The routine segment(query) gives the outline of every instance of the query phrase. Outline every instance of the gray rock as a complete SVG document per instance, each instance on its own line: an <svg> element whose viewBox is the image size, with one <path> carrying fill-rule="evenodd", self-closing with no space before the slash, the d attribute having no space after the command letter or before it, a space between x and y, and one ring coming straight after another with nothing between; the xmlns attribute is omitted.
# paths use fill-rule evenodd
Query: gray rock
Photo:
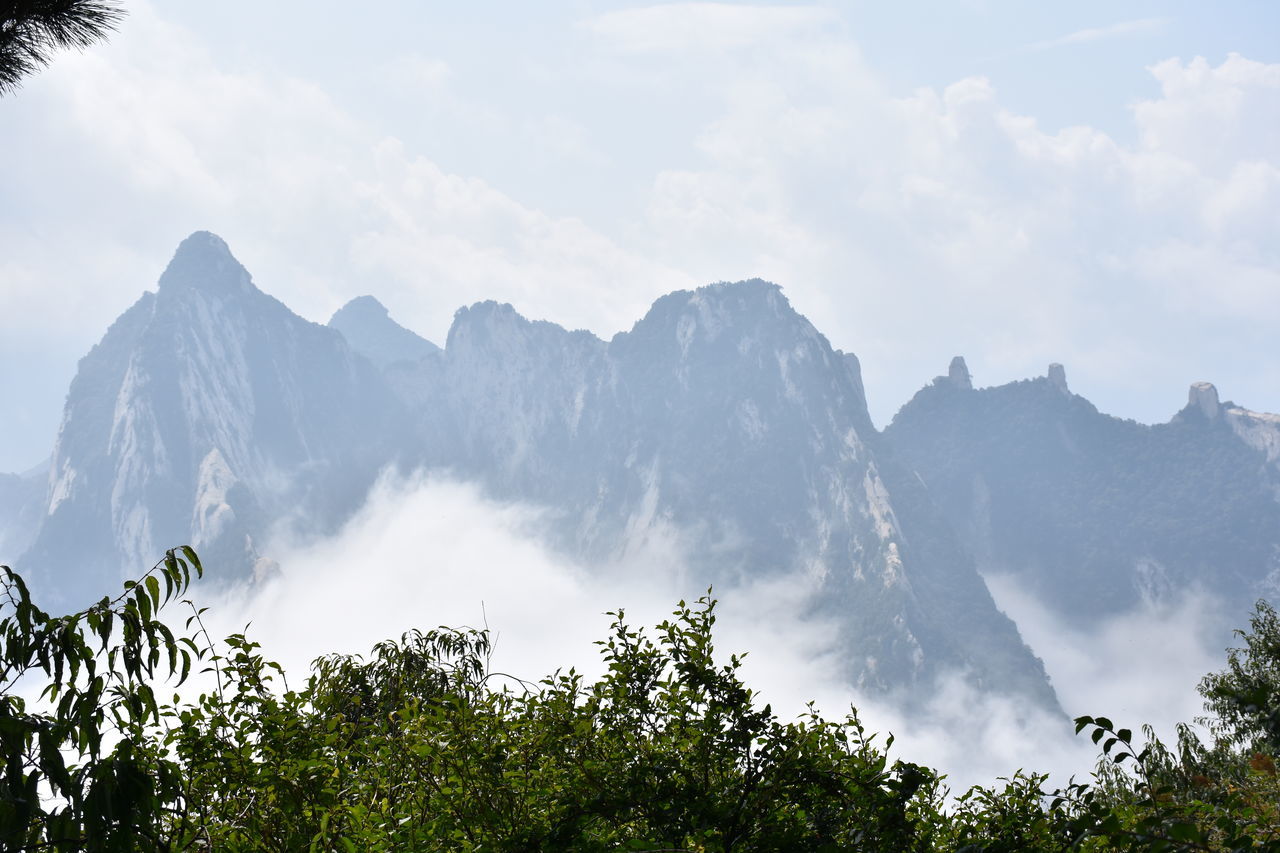
<svg viewBox="0 0 1280 853"><path fill-rule="evenodd" d="M972 390L973 386L971 380L971 376L966 363L962 356L955 356L950 363L948 371L948 378L953 386L961 390Z"/></svg>
<svg viewBox="0 0 1280 853"><path fill-rule="evenodd" d="M1048 368L1047 378L1050 384L1060 392L1065 395L1070 394L1064 366L1059 363L1051 363Z"/></svg>
<svg viewBox="0 0 1280 853"><path fill-rule="evenodd" d="M169 547L194 544L224 580L245 574L258 558L255 547L271 525L287 520L304 528L328 530L358 506L378 469L392 457L399 404L367 361L354 355L338 332L303 320L259 290L219 237L201 231L184 240L161 277L157 293L144 293L82 361L69 393L52 463L47 501L31 548L20 562L52 592L92 597L150 567Z"/></svg>
<svg viewBox="0 0 1280 853"><path fill-rule="evenodd" d="M372 296L366 295L353 299L335 313L327 325L339 331L355 351L366 357L382 370L397 362L415 362L439 352L439 347L396 323L382 304Z"/></svg>
<svg viewBox="0 0 1280 853"><path fill-rule="evenodd" d="M1211 421L1217 420L1221 414L1221 405L1217 388L1210 382L1196 382L1191 384L1188 394L1188 407L1197 410Z"/></svg>

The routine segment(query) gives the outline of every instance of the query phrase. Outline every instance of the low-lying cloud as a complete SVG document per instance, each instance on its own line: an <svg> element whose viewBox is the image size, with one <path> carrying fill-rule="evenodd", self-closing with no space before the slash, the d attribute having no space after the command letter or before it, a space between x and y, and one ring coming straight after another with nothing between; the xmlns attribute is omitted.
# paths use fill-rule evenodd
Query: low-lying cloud
<svg viewBox="0 0 1280 853"><path fill-rule="evenodd" d="M1089 629L1070 625L1026 591L1013 577L987 577L987 583L1000 607L1017 623L1024 639L1043 660L1063 706L1069 715L1104 715L1132 728L1148 723L1164 736L1171 735L1177 722L1189 722L1203 710L1196 688L1202 676L1223 666L1222 647L1230 640L1221 627L1231 622L1218 603L1205 593L1188 593L1160 603L1146 602L1130 611L1101 620Z"/></svg>
<svg viewBox="0 0 1280 853"><path fill-rule="evenodd" d="M211 609L214 632L230 633L250 624L249 634L296 679L303 678L313 658L330 652L365 653L374 643L412 629L444 625L489 627L495 638L494 669L531 681L571 665L591 678L604 672L594 641L608 636L611 610L624 609L631 626L651 626L667 617L680 599L691 600L706 591L681 558L678 535L651 531L644 542L626 550L626 565L584 567L550 549L535 535L546 510L487 499L478 487L442 477L383 477L363 509L335 536L305 544L281 538L269 548L280 560L279 572L252 589L230 592ZM860 695L831 675L840 670L830 651L834 628L806 614L804 583L776 578L718 590L717 646L722 656L745 652L744 680L785 719L800 715L811 700L827 718L843 717L854 706L869 730L896 736L892 756L939 768L957 790L1026 769L1052 773L1056 784L1091 771L1097 754L1087 739L1074 737L1068 720L1031 709L1012 698L978 693L957 674L942 679L926 712L911 719L881 701ZM1010 582L995 583L999 603L1019 621L1026 639L1044 659L1068 714L1107 714L1126 726L1151 721L1163 731L1198 712L1195 681L1219 662L1204 646L1212 622L1194 601L1128 616L1089 633L1067 627Z"/></svg>

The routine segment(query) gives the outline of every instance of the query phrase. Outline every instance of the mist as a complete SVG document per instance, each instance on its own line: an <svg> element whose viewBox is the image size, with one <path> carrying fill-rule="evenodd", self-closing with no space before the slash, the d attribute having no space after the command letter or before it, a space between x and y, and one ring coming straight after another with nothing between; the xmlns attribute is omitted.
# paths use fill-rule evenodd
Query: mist
<svg viewBox="0 0 1280 853"><path fill-rule="evenodd" d="M207 617L213 634L245 630L299 684L314 657L330 653L366 654L375 643L415 628L486 626L494 637L493 669L530 682L570 666L592 679L604 671L595 642L608 636L612 611L623 609L631 627L651 627L667 617L680 600L692 601L707 591L694 582L677 531L649 528L619 550L627 556L612 565L583 566L545 546L536 532L548 509L489 499L473 484L438 476L382 476L363 508L334 536L303 542L282 533L264 550L279 560L278 572L215 597ZM953 792L1011 775L1018 769L1051 773L1051 785L1089 774L1097 758L1089 739L1074 736L1069 719L1033 709L1016 698L979 693L956 672L942 677L925 711L909 718L881 698L861 695L832 675L840 670L831 650L835 627L806 614L807 584L799 577L780 577L717 589L716 647L721 660L744 652L743 681L784 720L801 715L810 701L827 718L842 718L854 708L869 731L895 737L890 756L931 766L946 774ZM1093 632L1070 629L1007 578L991 582L1000 605L1017 621L1027 642L1042 657L1067 714L1104 714L1133 727L1151 721L1164 735L1200 710L1194 687L1200 676L1220 665L1220 656L1209 651L1209 610L1193 599L1108 621Z"/></svg>

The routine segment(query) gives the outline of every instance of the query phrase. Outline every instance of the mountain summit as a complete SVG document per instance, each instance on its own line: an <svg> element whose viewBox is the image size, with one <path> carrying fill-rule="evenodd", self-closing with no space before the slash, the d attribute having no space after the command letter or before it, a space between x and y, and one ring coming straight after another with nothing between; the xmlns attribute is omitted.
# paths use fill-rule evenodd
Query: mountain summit
<svg viewBox="0 0 1280 853"><path fill-rule="evenodd" d="M270 527L289 517L308 528L326 529L360 503L368 483L392 453L384 434L394 428L397 405L368 363L353 354L338 332L305 321L259 290L220 237L199 231L185 239L161 276L158 293L146 293L112 325L100 343L82 360L68 396L51 466L48 497L26 562L39 571L58 572L49 585L63 591L100 592L117 576L137 576L173 545L189 543L234 572L245 572L258 559L257 546Z"/></svg>
<svg viewBox="0 0 1280 853"><path fill-rule="evenodd" d="M439 347L415 334L392 320L387 309L374 296L366 295L351 300L333 315L327 326L339 331L352 347L381 369L400 361L416 361L440 351Z"/></svg>
<svg viewBox="0 0 1280 853"><path fill-rule="evenodd" d="M200 231L192 234L181 242L170 262L159 279L160 292L188 289L199 289L207 293L244 294L256 289L247 270L235 259L226 243L218 236L206 231Z"/></svg>
<svg viewBox="0 0 1280 853"><path fill-rule="evenodd" d="M1165 424L1147 425L1108 416L1067 388L1065 369L1054 363L1046 376L960 394L938 382L919 391L884 432L892 452L927 483L933 499L984 574L1013 575L1073 624L1083 625L1141 604L1166 602L1193 590L1222 597L1230 608L1243 613L1258 597L1275 597L1280 587L1280 419L1220 402L1217 389L1207 381L1191 384L1186 407Z"/></svg>
<svg viewBox="0 0 1280 853"><path fill-rule="evenodd" d="M1013 694L1045 709L1059 707L1043 667L993 600L980 572L1014 574L1075 625L1195 586L1210 586L1233 601L1267 593L1280 577L1280 419L1223 402L1207 383L1192 386L1188 405L1170 423L1151 427L1111 418L1069 390L1062 365L1050 365L1046 376L994 388L976 388L961 356L905 406L882 434L871 425L857 358L838 350L768 281L721 283L662 296L632 328L607 340L520 315L511 305L483 301L457 311L443 350L400 326L373 296L352 299L324 327L305 320L259 289L220 238L200 231L182 242L153 293L143 293L84 358L70 390L44 493L32 478L0 478L0 501L19 520L0 530L0 548L31 546L20 562L44 589L92 598L150 566L170 546L193 543L217 577L246 580L263 567L274 532L327 535L357 512L379 471L394 465L465 478L496 499L538 506L542 541L575 564L678 580L685 595L714 585L725 598L754 583L784 588L826 626L841 680L865 689L925 702L952 673L983 690Z"/></svg>
<svg viewBox="0 0 1280 853"><path fill-rule="evenodd" d="M479 482L494 497L551 506L543 534L558 548L588 565L629 565L677 541L689 583L700 589L713 582L724 595L743 582L768 580L808 591L814 613L834 622L843 678L866 689L926 697L943 671L962 671L983 688L1013 692L1057 708L1042 667L1022 643L1012 622L999 612L958 541L926 529L929 497L899 465L880 459L855 357L836 351L774 284L752 279L663 295L633 328L608 340L523 318L510 306L486 301L458 311L442 356L396 370L395 383L419 428L418 444L428 462Z"/></svg>

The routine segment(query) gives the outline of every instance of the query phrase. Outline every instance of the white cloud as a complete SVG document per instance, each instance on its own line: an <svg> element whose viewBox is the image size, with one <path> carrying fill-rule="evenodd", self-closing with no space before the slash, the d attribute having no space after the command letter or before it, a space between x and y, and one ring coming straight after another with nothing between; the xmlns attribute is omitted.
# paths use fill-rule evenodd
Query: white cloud
<svg viewBox="0 0 1280 853"><path fill-rule="evenodd" d="M1027 45L1024 51L1036 51L1077 44L1082 44L1154 33L1166 27L1169 22L1167 18L1145 18L1124 21L1100 27L1081 29L1060 37Z"/></svg>
<svg viewBox="0 0 1280 853"><path fill-rule="evenodd" d="M1275 333L1278 224L1275 77L1280 68L1231 57L1213 70L1202 60L1164 63L1151 69L1163 86L1162 98L1134 107L1141 142L1131 147L1096 129L1078 126L1047 134L1032 118L1005 110L991 83L978 77L899 98L884 90L839 33L815 40L780 31L768 49L736 60L723 69L718 112L708 117L696 142L704 160L698 168L663 171L655 178L647 221L665 262L706 277L719 265L774 277L835 343L862 355L873 411L881 422L903 401L907 375L922 384L959 351L987 382L1039 374L1050 361L1065 361L1078 387L1105 410L1157 420L1177 409L1180 386L1198 374L1247 374L1237 352L1225 356L1222 340L1262 341ZM1252 381L1236 395L1260 409L1280 405L1270 385ZM1172 383L1157 390L1135 377L1158 375ZM1276 371L1280 360L1265 348L1254 353ZM818 59L797 57L811 48Z"/></svg>
<svg viewBox="0 0 1280 853"><path fill-rule="evenodd" d="M1201 677L1224 666L1223 648L1228 639L1224 624L1231 624L1212 597L1203 592L1185 593L1175 601L1141 604L1130 611L1101 619L1095 625L1070 625L1009 577L990 577L986 580L998 605L1016 621L1024 639L1043 661L1066 712L1071 716L1103 715L1135 730L1142 724L1150 724L1170 743L1177 723L1191 721L1202 713L1203 703L1196 690Z"/></svg>
<svg viewBox="0 0 1280 853"><path fill-rule="evenodd" d="M1216 68L1199 56L1186 63L1171 58L1148 69L1161 85L1161 97L1135 104L1134 114L1144 152L1180 157L1209 180L1222 179L1242 163L1262 161L1276 165L1280 150L1280 64L1266 64L1232 54Z"/></svg>
<svg viewBox="0 0 1280 853"><path fill-rule="evenodd" d="M693 600L706 591L685 559L680 536L661 529L637 530L624 564L584 567L543 545L537 534L543 513L538 507L487 500L475 486L446 479L419 477L382 479L364 508L336 536L305 543L277 538L267 552L284 556L279 574L252 591L240 589L213 603L208 619L214 634L234 633L250 622L249 635L297 681L315 657L329 652L364 653L375 643L413 628L487 625L497 637L493 668L533 682L557 668L573 667L593 678L605 672L594 642L608 635L611 609L625 608L631 627L650 627L668 616L679 599ZM1068 720L1031 709L1015 698L979 694L955 674L943 677L925 714L909 719L887 704L858 694L831 676L841 668L830 652L834 627L805 614L806 585L793 578L778 578L717 590L716 646L722 656L746 652L743 679L784 720L801 715L810 700L827 718L841 718L854 706L870 731L896 736L892 756L942 769L956 791L1021 769L1052 772L1057 782L1091 771L1096 753L1087 739L1074 737ZM1070 713L1106 714L1134 725L1148 720L1163 724L1192 709L1194 678L1213 667L1198 645L1206 621L1193 605L1163 614L1142 614L1091 633L1069 629L1051 620L1035 602L1001 588L1001 602L1028 621L1024 633L1043 655ZM1134 657L1144 660L1141 679L1135 677Z"/></svg>
<svg viewBox="0 0 1280 853"><path fill-rule="evenodd" d="M431 92L444 89L452 74L452 70L447 62L438 58L431 58L415 53L400 55L389 60L378 69L379 76L385 85L419 91Z"/></svg>
<svg viewBox="0 0 1280 853"><path fill-rule="evenodd" d="M440 339L457 307L483 299L509 300L526 312L608 332L630 325L653 298L690 280L572 219L552 216L514 200L483 180L451 173L353 116L312 83L251 70L226 71L216 65L192 34L166 23L152 6L132 8L128 26L109 48L68 58L51 69L42 91L60 137L73 139L85 149L72 162L88 163L85 175L60 176L52 164L34 156L56 191L102 198L103 204L60 212L54 260L32 239L8 238L5 265L26 278L41 270L37 287L5 286L2 298L16 310L0 319L0 330L19 316L55 315L47 306L65 304L87 289L102 299L77 318L78 349L85 350L124 306L153 284L176 243L192 230L207 228L222 234L262 287L302 314L321 321L352 295L372 291L397 308L400 322ZM591 151L579 123L553 113L530 123L527 131L563 156L583 158ZM451 70L440 60L404 55L391 64L420 88L444 87ZM104 278L101 260L120 254L124 245L131 264ZM66 245L77 244L80 251L66 257Z"/></svg>
<svg viewBox="0 0 1280 853"><path fill-rule="evenodd" d="M1280 211L1280 67L1233 56L1221 63L1170 60L1151 67L1161 95L1133 107L1139 142L1130 146L1093 127L1045 133L1031 116L1009 112L991 82L976 78L904 95L887 90L832 8L694 3L626 9L585 20L568 59L519 105L462 95L477 84L456 61L424 51L382 61L380 81L394 69L444 135L462 128L524 170L557 176L528 187L563 186L598 199L603 217L577 218L555 197L520 197L432 156L429 137L397 136L394 116L378 123L312 82L231 61L141 2L118 37L101 50L64 57L22 94L0 129L14 152L0 172L17 214L0 222L6 282L0 294L0 356L67 365L156 277L176 242L198 227L222 233L266 290L317 321L353 295L373 291L410 327L440 341L456 307L484 298L510 301L526 313L606 335L630 325L657 295L682 286L759 275L777 280L836 345L861 355L873 412L881 423L919 386L962 352L981 382L1008 381L1064 361L1075 386L1106 410L1151 420L1168 416L1191 378L1211 377L1254 408L1280 408L1271 377L1280 367L1274 347ZM626 140L602 127L596 108L615 85L639 134ZM1089 33L1126 33L1149 25L1130 22ZM668 128L650 140L644 127Z"/></svg>
<svg viewBox="0 0 1280 853"><path fill-rule="evenodd" d="M631 53L706 52L738 50L762 44L775 44L779 35L807 35L836 23L839 19L832 10L817 6L745 6L726 3L672 3L609 12L583 21L581 26L612 44L616 49Z"/></svg>

